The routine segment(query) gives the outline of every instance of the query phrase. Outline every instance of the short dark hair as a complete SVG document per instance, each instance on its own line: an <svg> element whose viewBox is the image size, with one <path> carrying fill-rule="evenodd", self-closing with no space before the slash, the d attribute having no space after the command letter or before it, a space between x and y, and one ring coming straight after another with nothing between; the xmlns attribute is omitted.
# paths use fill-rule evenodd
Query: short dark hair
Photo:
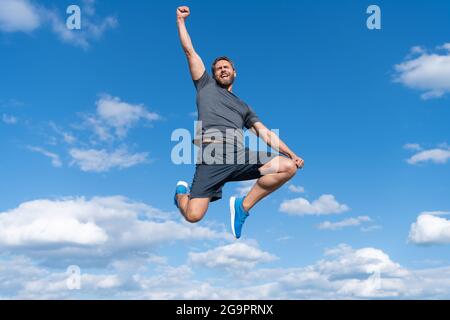
<svg viewBox="0 0 450 320"><path fill-rule="evenodd" d="M211 69L213 77L215 73L215 65L216 65L218 61L224 60L229 62L232 66L233 70L235 70L234 64L232 60L229 57L225 56L221 56L217 58L216 58L212 64L212 65Z"/></svg>

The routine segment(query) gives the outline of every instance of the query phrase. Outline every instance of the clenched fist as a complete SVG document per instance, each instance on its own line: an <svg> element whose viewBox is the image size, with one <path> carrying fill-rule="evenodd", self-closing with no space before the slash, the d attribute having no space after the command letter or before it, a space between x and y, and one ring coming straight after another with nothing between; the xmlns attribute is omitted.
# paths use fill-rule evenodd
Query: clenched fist
<svg viewBox="0 0 450 320"><path fill-rule="evenodd" d="M292 154L288 156L293 160L296 165L298 169L302 169L304 166L304 160L296 155L295 154Z"/></svg>
<svg viewBox="0 0 450 320"><path fill-rule="evenodd" d="M177 8L177 18L184 19L185 19L190 15L190 11L189 7L185 6L181 6Z"/></svg>
<svg viewBox="0 0 450 320"><path fill-rule="evenodd" d="M297 168L302 169L304 166L304 161L303 159L299 157L296 157L293 159L297 167Z"/></svg>

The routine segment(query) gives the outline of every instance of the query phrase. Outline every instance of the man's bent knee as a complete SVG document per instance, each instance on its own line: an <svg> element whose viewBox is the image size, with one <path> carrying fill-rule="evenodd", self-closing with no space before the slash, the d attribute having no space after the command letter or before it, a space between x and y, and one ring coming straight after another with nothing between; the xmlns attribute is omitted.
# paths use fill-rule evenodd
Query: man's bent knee
<svg viewBox="0 0 450 320"><path fill-rule="evenodd" d="M193 212L188 212L185 217L186 221L190 222L191 223L196 223L202 220L204 214L200 214Z"/></svg>
<svg viewBox="0 0 450 320"><path fill-rule="evenodd" d="M288 158L285 164L285 172L287 172L291 178L292 177L297 173L298 168L294 161L289 159Z"/></svg>

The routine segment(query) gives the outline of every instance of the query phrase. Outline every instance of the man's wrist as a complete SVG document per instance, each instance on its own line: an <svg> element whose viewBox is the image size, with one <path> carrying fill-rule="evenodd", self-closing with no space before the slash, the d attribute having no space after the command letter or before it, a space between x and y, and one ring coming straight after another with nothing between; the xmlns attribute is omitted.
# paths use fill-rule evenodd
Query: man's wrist
<svg viewBox="0 0 450 320"><path fill-rule="evenodd" d="M287 157L292 158L292 152L283 150L284 151L280 150L279 149L279 153L280 153L286 156Z"/></svg>
<svg viewBox="0 0 450 320"><path fill-rule="evenodd" d="M286 153L288 154L287 155L292 159L296 157L296 154L294 152L290 151Z"/></svg>

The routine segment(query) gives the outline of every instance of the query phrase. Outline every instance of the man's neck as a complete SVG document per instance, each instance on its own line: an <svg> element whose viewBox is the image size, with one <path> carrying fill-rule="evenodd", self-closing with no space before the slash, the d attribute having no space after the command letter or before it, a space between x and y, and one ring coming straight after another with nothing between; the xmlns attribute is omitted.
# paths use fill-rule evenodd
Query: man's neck
<svg viewBox="0 0 450 320"><path fill-rule="evenodd" d="M230 92L232 92L233 84L232 84L227 87L221 87L223 88Z"/></svg>

